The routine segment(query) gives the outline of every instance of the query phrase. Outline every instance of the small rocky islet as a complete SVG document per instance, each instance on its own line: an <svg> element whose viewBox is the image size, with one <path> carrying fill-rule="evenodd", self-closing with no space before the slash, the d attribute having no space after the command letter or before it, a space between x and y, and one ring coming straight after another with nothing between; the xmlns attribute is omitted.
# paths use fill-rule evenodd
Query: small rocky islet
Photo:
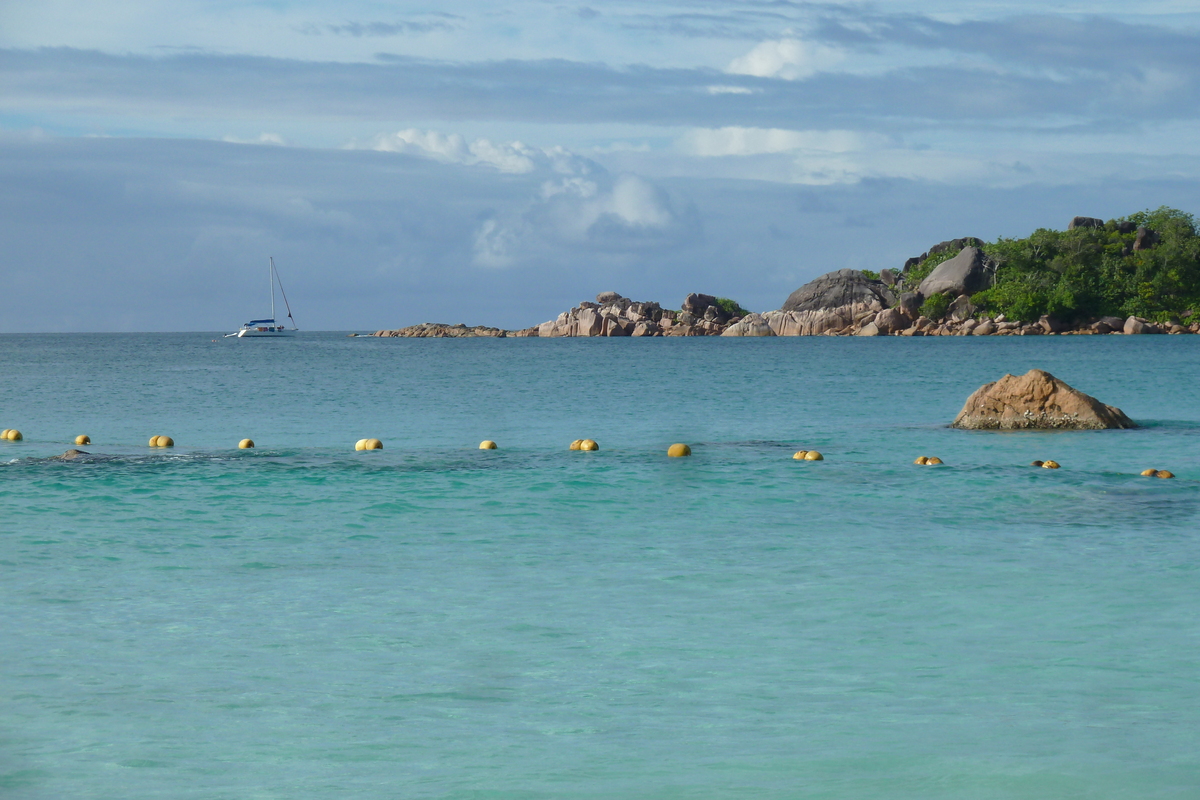
<svg viewBox="0 0 1200 800"><path fill-rule="evenodd" d="M895 270L870 271L843 269L823 274L793 292L778 310L750 313L731 300L702 293L687 294L679 310L665 309L656 301L636 301L612 291L604 292L536 326L518 330L432 323L375 332L376 337L435 338L485 337L744 336L930 336L1146 334L1200 334L1200 315L1191 309L1147 315L1088 314L1078 309L1098 308L1099 299L1076 298L1076 285L1112 284L1111 296L1142 296L1155 291L1176 299L1196 286L1165 286L1160 262L1177 261L1185 268L1168 270L1171 275L1200 271L1195 221L1188 215L1167 208L1118 221L1073 217L1066 232L1040 230L1023 240L1000 240L991 246L972 236L940 242ZM1062 296L1079 302L1069 312L1030 314L1031 307L1067 308ZM1021 315L997 313L996 307L1020 308ZM1139 224L1138 220L1155 221L1166 233ZM1029 251L1039 255L1042 261L1030 264ZM1155 253L1161 245L1171 253Z"/></svg>

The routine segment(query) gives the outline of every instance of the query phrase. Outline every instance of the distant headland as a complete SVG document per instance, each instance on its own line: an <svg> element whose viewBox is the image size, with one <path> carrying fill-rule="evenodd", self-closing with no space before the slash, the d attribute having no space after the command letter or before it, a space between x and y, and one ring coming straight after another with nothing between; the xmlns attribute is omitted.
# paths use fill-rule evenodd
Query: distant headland
<svg viewBox="0 0 1200 800"><path fill-rule="evenodd" d="M522 330L429 323L373 333L381 337L587 337L600 336L1011 335L1200 333L1200 231L1192 214L1166 207L1109 220L1078 216L1064 230L1040 229L1025 238L985 242L973 236L942 241L895 270L839 270L822 275L794 291L777 310L755 313L742 308L735 300L699 293L687 294L679 310L662 308L658 302L632 300L610 290L559 314L556 318Z"/></svg>

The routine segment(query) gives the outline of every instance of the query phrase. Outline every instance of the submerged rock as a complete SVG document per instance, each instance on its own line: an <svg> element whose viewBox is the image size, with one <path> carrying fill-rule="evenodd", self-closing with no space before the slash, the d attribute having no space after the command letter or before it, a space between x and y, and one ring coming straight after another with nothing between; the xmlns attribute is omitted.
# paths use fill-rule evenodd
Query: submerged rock
<svg viewBox="0 0 1200 800"><path fill-rule="evenodd" d="M1043 370L1034 369L1022 376L1007 374L998 381L984 385L970 396L952 424L956 429L1126 429L1138 426L1119 409L1102 403L1096 399L1071 387Z"/></svg>

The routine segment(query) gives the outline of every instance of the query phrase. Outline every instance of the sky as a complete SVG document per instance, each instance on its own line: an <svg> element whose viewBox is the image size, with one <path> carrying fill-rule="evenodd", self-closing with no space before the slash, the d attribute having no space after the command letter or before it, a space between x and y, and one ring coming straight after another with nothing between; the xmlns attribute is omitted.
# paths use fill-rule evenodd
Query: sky
<svg viewBox="0 0 1200 800"><path fill-rule="evenodd" d="M432 321L526 328L607 290L677 308L690 291L729 297L756 311L775 309L800 285L830 270L895 268L944 239L1017 237L1040 227L1064 228L1074 215L1110 218L1165 204L1200 214L1200 11L1194 2L1115 3L949 2L804 3L781 0L580 3L443 1L438 3L143 0L109 3L45 0L0 4L0 280L5 287L0 332L229 330L269 312L268 257L274 257L301 329L367 331Z"/></svg>

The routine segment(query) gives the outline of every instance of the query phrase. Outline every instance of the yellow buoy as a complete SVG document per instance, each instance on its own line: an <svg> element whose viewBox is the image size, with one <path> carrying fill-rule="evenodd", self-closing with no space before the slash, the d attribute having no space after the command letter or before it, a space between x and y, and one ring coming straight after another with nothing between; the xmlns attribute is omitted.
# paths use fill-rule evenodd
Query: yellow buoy
<svg viewBox="0 0 1200 800"><path fill-rule="evenodd" d="M583 442L582 438L576 440L572 441L568 449L574 451L580 450Z"/></svg>
<svg viewBox="0 0 1200 800"><path fill-rule="evenodd" d="M355 450L358 451L364 450L366 443L368 440L364 438L359 440L355 444Z"/></svg>
<svg viewBox="0 0 1200 800"><path fill-rule="evenodd" d="M579 450L584 451L598 451L599 447L596 441L590 439L586 439L581 442Z"/></svg>
<svg viewBox="0 0 1200 800"><path fill-rule="evenodd" d="M1153 477L1157 476L1157 470L1153 468L1148 469L1144 470L1139 474L1142 476L1149 477Z"/></svg>
<svg viewBox="0 0 1200 800"><path fill-rule="evenodd" d="M383 449L383 445L380 439L371 438L366 440L363 447L364 450L379 450Z"/></svg>
<svg viewBox="0 0 1200 800"><path fill-rule="evenodd" d="M11 441L21 441L23 438L23 436L19 430L14 429L10 429L7 433L7 439Z"/></svg>
<svg viewBox="0 0 1200 800"><path fill-rule="evenodd" d="M1048 469L1056 469L1060 468L1060 464L1058 462L1051 460L1047 460L1042 463L1041 467Z"/></svg>
<svg viewBox="0 0 1200 800"><path fill-rule="evenodd" d="M158 442L159 436L155 435L150 437L148 444L149 447L158 447Z"/></svg>
<svg viewBox="0 0 1200 800"><path fill-rule="evenodd" d="M247 438L240 441L238 445L238 449L251 449L255 447L255 444L253 440Z"/></svg>
<svg viewBox="0 0 1200 800"><path fill-rule="evenodd" d="M0 431L0 440L7 440L10 429L3 429L3 431Z"/></svg>
<svg viewBox="0 0 1200 800"><path fill-rule="evenodd" d="M804 460L808 452L805 450L801 450L796 452L793 456L793 460Z"/></svg>
<svg viewBox="0 0 1200 800"><path fill-rule="evenodd" d="M683 457L690 456L692 453L690 446L683 443L675 443L668 448L667 455L670 457Z"/></svg>
<svg viewBox="0 0 1200 800"><path fill-rule="evenodd" d="M1043 461L1039 460L1033 460L1030 465L1036 467L1042 467L1044 463Z"/></svg>
<svg viewBox="0 0 1200 800"><path fill-rule="evenodd" d="M91 440L89 436L85 434L81 434L76 436L74 441L76 445L86 445L91 444Z"/></svg>
<svg viewBox="0 0 1200 800"><path fill-rule="evenodd" d="M928 462L928 458L924 456L919 456L913 463L917 465L926 465Z"/></svg>
<svg viewBox="0 0 1200 800"><path fill-rule="evenodd" d="M804 457L804 460L809 461L824 461L823 456L820 452L816 451L808 451Z"/></svg>
<svg viewBox="0 0 1200 800"><path fill-rule="evenodd" d="M157 447L173 447L175 443L171 437L167 436L157 436Z"/></svg>
<svg viewBox="0 0 1200 800"><path fill-rule="evenodd" d="M497 445L494 441L490 440L484 440L479 444L479 449L484 450L491 450L498 449Z"/></svg>
<svg viewBox="0 0 1200 800"><path fill-rule="evenodd" d="M1155 474L1156 477L1165 479L1170 478L1175 478L1174 474L1169 471L1165 470L1158 470Z"/></svg>
<svg viewBox="0 0 1200 800"><path fill-rule="evenodd" d="M929 457L926 461L926 465L940 465L944 463L940 458L935 456L936 457Z"/></svg>

